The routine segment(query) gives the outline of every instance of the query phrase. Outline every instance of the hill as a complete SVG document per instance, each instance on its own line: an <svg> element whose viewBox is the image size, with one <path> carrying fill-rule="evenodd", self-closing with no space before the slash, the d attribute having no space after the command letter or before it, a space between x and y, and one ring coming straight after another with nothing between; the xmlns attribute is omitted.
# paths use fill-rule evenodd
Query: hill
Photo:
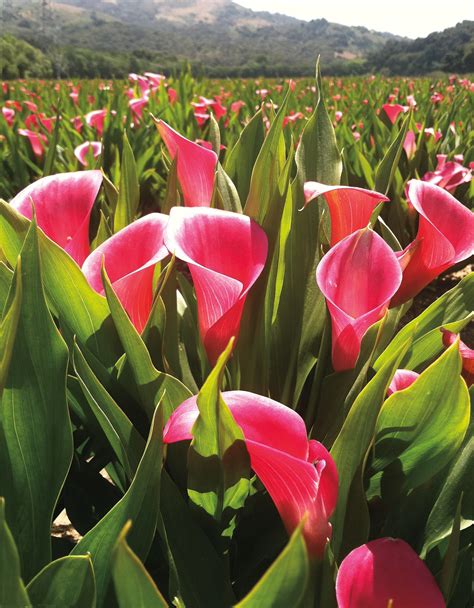
<svg viewBox="0 0 474 608"><path fill-rule="evenodd" d="M398 39L390 34L374 32L362 27L351 27L330 23L323 19L307 22L282 15L253 11L228 0L143 0L137 5L136 0L64 0L60 3L41 2L37 0L7 0L4 10L4 30L46 51L54 47L66 48L71 47L103 52L126 54L139 62L143 58L166 70L190 60L198 68L211 75L253 74L272 75L281 73L294 75L312 73L316 55L321 54L326 69L343 70L359 68L368 55L381 49L388 40Z"/></svg>

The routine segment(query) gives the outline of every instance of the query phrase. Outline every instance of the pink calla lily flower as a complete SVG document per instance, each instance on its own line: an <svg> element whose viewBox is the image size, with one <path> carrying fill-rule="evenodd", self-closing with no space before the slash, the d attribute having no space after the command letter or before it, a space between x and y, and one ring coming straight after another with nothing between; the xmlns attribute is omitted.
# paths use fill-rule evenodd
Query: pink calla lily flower
<svg viewBox="0 0 474 608"><path fill-rule="evenodd" d="M433 576L427 567L412 548L404 540L389 538L379 538L355 549L345 557L340 566L336 582L336 592L338 608L395 608L445 608L446 604Z"/></svg>
<svg viewBox="0 0 474 608"><path fill-rule="evenodd" d="M418 245L413 248L413 243L408 246L412 249L412 253L403 272L403 281L391 304L397 306L415 296L427 285L441 273L455 264L470 257L474 252L474 214L445 190L431 183L418 180L413 180L408 183L407 196L409 201L419 215L418 233L414 242Z"/></svg>
<svg viewBox="0 0 474 608"><path fill-rule="evenodd" d="M459 340L459 350L462 360L462 370L461 374L465 381L468 387L474 384L474 350L470 348L461 340ZM451 346L460 336L443 328L441 329L443 336L443 343L445 347Z"/></svg>
<svg viewBox="0 0 474 608"><path fill-rule="evenodd" d="M6 107L2 107L2 114L6 121L8 126L10 127L13 125L15 114L15 110L11 108Z"/></svg>
<svg viewBox="0 0 474 608"><path fill-rule="evenodd" d="M172 159L178 154L177 169L178 177L183 194L185 205L189 207L205 206L210 207L214 186L215 173L217 162L217 156L212 150L208 150L182 136L160 119L156 125Z"/></svg>
<svg viewBox="0 0 474 608"><path fill-rule="evenodd" d="M31 220L34 205L37 223L46 235L61 247L80 265L87 256L90 250L89 241L89 226L90 214L102 182L102 172L94 170L56 174L42 178L25 188L11 200L11 204L17 211Z"/></svg>
<svg viewBox="0 0 474 608"><path fill-rule="evenodd" d="M76 147L74 151L74 154L78 160L82 165L86 167L89 165L87 159L91 151L94 159L98 158L102 152L102 143L93 141L91 142L85 142Z"/></svg>
<svg viewBox="0 0 474 608"><path fill-rule="evenodd" d="M144 107L148 104L148 98L144 97L145 98L131 99L129 102L129 106L132 113L134 114L135 118L138 122L142 119Z"/></svg>
<svg viewBox="0 0 474 608"><path fill-rule="evenodd" d="M321 184L317 182L306 182L304 185L305 205L319 196L323 196L328 206L331 220L331 238L330 243L332 247L341 240L355 231L366 227L375 208L378 204L389 200L386 196L377 192L355 187L343 186L333 186Z"/></svg>
<svg viewBox="0 0 474 608"><path fill-rule="evenodd" d="M435 171L426 173L422 178L423 181L429 182L447 190L447 191L452 193L461 184L470 182L472 178L472 174L470 169L462 165L462 159L460 163L458 159L451 161L447 161L447 155L439 154L437 158L438 163Z"/></svg>
<svg viewBox="0 0 474 608"><path fill-rule="evenodd" d="M324 446L315 440L308 441L304 421L295 411L266 397L243 391L229 391L222 394L223 398L243 432L252 467L272 498L287 530L290 535L307 513L307 518L303 530L309 553L312 557L321 558L327 541L331 536L331 525L328 521L336 506L338 491L338 475L334 461ZM164 443L171 443L192 439L192 428L199 414L195 396L187 400L174 411L164 428Z"/></svg>
<svg viewBox="0 0 474 608"><path fill-rule="evenodd" d="M104 292L101 273L103 260L105 269L116 294L138 332L142 332L146 324L151 310L153 299L153 276L155 267L157 263L167 257L169 253L163 242L164 231L169 217L159 213L152 213L135 221L124 228L105 241L88 256L82 267L83 272L92 288L103 296Z"/></svg>
<svg viewBox="0 0 474 608"><path fill-rule="evenodd" d="M90 112L85 115L85 119L87 124L88 125L96 130L99 136L103 134L105 118L107 114L107 109L103 109L101 110L95 110Z"/></svg>
<svg viewBox="0 0 474 608"><path fill-rule="evenodd" d="M242 312L248 292L263 270L267 255L267 237L261 227L247 216L231 212L208 208L195 208L173 207L171 211L165 235L165 243L169 251L179 259L187 262L194 282L197 299L200 334L209 359L214 364L232 336L238 337Z"/></svg>
<svg viewBox="0 0 474 608"><path fill-rule="evenodd" d="M407 157L409 160L414 157L417 148L416 141L416 137L415 133L411 130L409 130L406 135L403 145L403 147Z"/></svg>
<svg viewBox="0 0 474 608"><path fill-rule="evenodd" d="M332 361L335 372L351 369L355 366L359 354L362 339L368 328L382 318L388 308L389 303L401 283L402 274L400 265L394 253L381 237L371 230L366 228L355 232L338 243L324 256L317 268L316 277L318 285L326 299L332 322Z"/></svg>
<svg viewBox="0 0 474 608"><path fill-rule="evenodd" d="M22 136L27 137L31 145L33 152L37 157L41 158L44 153L44 144L48 141L45 135L41 133L37 133L28 129L18 129L18 133Z"/></svg>
<svg viewBox="0 0 474 608"><path fill-rule="evenodd" d="M391 395L395 392L403 390L409 387L419 377L418 373L410 370L402 369L398 369L395 373L393 378L388 388L387 392L387 396Z"/></svg>
<svg viewBox="0 0 474 608"><path fill-rule="evenodd" d="M408 106L403 106L399 104L383 104L382 108L393 126L397 119L400 114L408 111Z"/></svg>

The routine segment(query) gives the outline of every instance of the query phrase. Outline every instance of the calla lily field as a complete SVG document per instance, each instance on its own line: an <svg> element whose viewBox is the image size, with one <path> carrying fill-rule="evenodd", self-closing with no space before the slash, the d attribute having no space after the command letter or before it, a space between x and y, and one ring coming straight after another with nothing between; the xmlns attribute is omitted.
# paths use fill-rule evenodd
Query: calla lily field
<svg viewBox="0 0 474 608"><path fill-rule="evenodd" d="M0 93L0 606L231 608L467 608L471 605L474 450L471 416L474 376L472 319L474 315L474 181L473 83L467 78L321 78L318 62L314 80L205 80L185 70L176 78L148 72L120 81L8 81Z"/></svg>

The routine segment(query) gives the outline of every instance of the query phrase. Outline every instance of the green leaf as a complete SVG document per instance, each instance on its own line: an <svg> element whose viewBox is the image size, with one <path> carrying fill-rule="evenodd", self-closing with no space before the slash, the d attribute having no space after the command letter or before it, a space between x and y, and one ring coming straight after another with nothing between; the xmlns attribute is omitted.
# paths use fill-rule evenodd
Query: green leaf
<svg viewBox="0 0 474 608"><path fill-rule="evenodd" d="M2 262L0 262L0 311L3 311L5 306L12 281L13 277L13 272Z"/></svg>
<svg viewBox="0 0 474 608"><path fill-rule="evenodd" d="M442 569L438 578L440 588L447 602L448 601L452 592L456 575L458 557L459 553L461 522L461 506L462 496L461 496L457 507L452 525L452 529L447 549L443 561Z"/></svg>
<svg viewBox="0 0 474 608"><path fill-rule="evenodd" d="M135 473L145 446L145 442L123 411L117 404L102 385L94 374L76 343L73 352L73 366L82 390L91 410L123 468L130 481Z"/></svg>
<svg viewBox="0 0 474 608"><path fill-rule="evenodd" d="M289 608L299 608L302 604L304 598L309 576L309 562L301 525L293 533L286 547L260 580L245 598L237 604L235 608Z"/></svg>
<svg viewBox="0 0 474 608"><path fill-rule="evenodd" d="M50 563L34 577L27 587L28 594L34 606L66 606L70 608L95 608L96 594L94 572L90 556L66 556Z"/></svg>
<svg viewBox="0 0 474 608"><path fill-rule="evenodd" d="M111 236L112 236L112 232L109 227L106 218L101 208L100 212L100 217L98 229L95 237L92 242L91 247L92 251L104 242Z"/></svg>
<svg viewBox="0 0 474 608"><path fill-rule="evenodd" d="M379 192L383 194L387 194L389 190L397 168L403 148L403 146L411 117L411 112L405 119L400 130L388 149L386 153L377 168L375 176L375 191Z"/></svg>
<svg viewBox="0 0 474 608"><path fill-rule="evenodd" d="M391 380L395 372L399 368L399 363L409 345L409 339L390 360L388 360L384 365L366 385L355 400L335 441L330 453L335 461L339 476L339 490L337 506L332 519L334 532L332 542L334 553L338 557L343 540L343 533L349 494L352 483L365 457L374 436L377 418Z"/></svg>
<svg viewBox="0 0 474 608"><path fill-rule="evenodd" d="M428 518L425 530L425 535L423 547L421 554L423 558L436 545L446 538L450 534L457 507L462 493L460 529L464 529L474 524L474 488L472 482L474 478L474 437L471 436L452 464L448 472L444 483Z"/></svg>
<svg viewBox="0 0 474 608"><path fill-rule="evenodd" d="M131 526L131 522L128 522L124 527L121 533L113 551L112 564L112 570L118 604L120 608L129 608L132 606L135 608L168 608L168 604L160 593L153 580L146 570L143 564L127 544L126 537Z"/></svg>
<svg viewBox="0 0 474 608"><path fill-rule="evenodd" d="M154 411L155 404L162 400L165 422L177 406L191 396L189 390L177 379L163 372L156 370L152 363L150 355L143 341L130 320L117 297L103 268L102 275L105 292L116 328L126 354L127 361L131 368L139 393L142 406L150 418Z"/></svg>
<svg viewBox="0 0 474 608"><path fill-rule="evenodd" d="M137 172L136 162L129 142L126 133L124 133L121 163L120 181L118 198L114 216L114 232L117 232L132 222L136 215L140 198L140 191Z"/></svg>
<svg viewBox="0 0 474 608"><path fill-rule="evenodd" d="M173 159L172 159L168 174L166 187L166 191L163 203L161 207L161 212L165 214L169 214L171 208L179 205L178 188L177 165L178 155L177 153Z"/></svg>
<svg viewBox="0 0 474 608"><path fill-rule="evenodd" d="M179 595L183 600L185 605L194 608L221 608L232 604L233 594L227 567L224 561L217 553L209 539L193 518L191 511L186 504L180 492L164 469L162 477L161 511L162 515L162 523L159 529L160 534L168 549L170 566L177 576L177 589L170 591L170 595Z"/></svg>
<svg viewBox="0 0 474 608"><path fill-rule="evenodd" d="M73 452L72 435L66 399L66 376L68 361L68 351L47 307L43 290L36 225L32 223L21 252L21 264L17 270L23 289L16 336L9 369L1 401L0 440L0 494L6 498L7 518L20 554L23 576L27 581L51 560L50 528L54 509L70 466Z"/></svg>
<svg viewBox="0 0 474 608"><path fill-rule="evenodd" d="M238 213L242 213L242 207L238 192L234 184L223 168L220 162L218 162L216 174L216 180L217 194L220 199L221 207L225 210L232 211Z"/></svg>
<svg viewBox="0 0 474 608"><path fill-rule="evenodd" d="M32 606L21 577L20 560L13 536L9 528L5 518L5 502L4 498L0 498L0 606L10 607L20 607L24 608Z"/></svg>
<svg viewBox="0 0 474 608"><path fill-rule="evenodd" d="M469 424L470 410L469 392L464 381L460 376L461 360L457 343L455 343L437 360L421 374L411 386L404 390L393 393L385 402L380 412L377 423L370 493L378 483L389 484L393 487L397 485L403 493L420 485L434 476L453 458L462 443Z"/></svg>
<svg viewBox="0 0 474 608"><path fill-rule="evenodd" d="M235 145L226 157L224 168L227 174L237 189L240 201L246 201L248 196L252 172L256 160L264 140L264 134L262 113L260 109L251 119L242 131Z"/></svg>
<svg viewBox="0 0 474 608"><path fill-rule="evenodd" d="M220 152L221 140L221 136L218 122L217 122L213 113L211 111L209 122L209 139L212 145L212 149L219 158Z"/></svg>
<svg viewBox="0 0 474 608"><path fill-rule="evenodd" d="M16 272L12 275L7 268L9 274L5 274L6 278L12 277L7 294L4 313L0 318L0 399L2 394L8 374L13 352L13 348L16 337L17 330L21 312L22 294L21 259L19 258L17 263Z"/></svg>
<svg viewBox="0 0 474 608"><path fill-rule="evenodd" d="M79 344L84 345L107 367L112 367L122 352L119 341L112 322L106 300L91 288L81 270L68 254L39 230L38 234L41 257L44 288L50 305L54 313L59 319L61 325L71 336L75 335ZM20 215L8 204L0 201L0 240L5 257L11 266L15 265L30 225L30 221Z"/></svg>
<svg viewBox="0 0 474 608"><path fill-rule="evenodd" d="M53 132L51 137L48 143L48 147L43 170L43 177L50 176L53 172L54 163L56 156L59 137L59 132L61 124L62 118L59 107L58 108Z"/></svg>
<svg viewBox="0 0 474 608"><path fill-rule="evenodd" d="M250 488L249 476L250 462L245 446L245 440L242 430L236 423L229 408L225 403L220 392L220 388L226 364L231 354L234 342L232 338L226 349L221 355L198 395L197 400L199 414L192 430L193 437L188 458L188 494L195 504L201 507L219 523L221 523L224 511L228 506L235 510L242 507Z"/></svg>
<svg viewBox="0 0 474 608"><path fill-rule="evenodd" d="M154 537L159 509L161 471L162 467L162 435L163 419L162 406L158 405L154 414L146 447L134 478L129 488L123 497L81 540L74 548L70 555L83 555L90 552L96 576L97 594L97 606L102 606L105 599L111 576L112 560L112 551L118 537L127 521L132 519L133 529L130 535L130 545L141 559L145 559L147 555Z"/></svg>
<svg viewBox="0 0 474 608"><path fill-rule="evenodd" d="M397 351L409 335L414 332L413 342L401 363L402 368L410 366L411 368L433 357L442 349L442 336L439 329L450 323L461 322L461 328L474 309L474 273L471 273L460 281L455 287L441 296L417 317L409 323L403 327L376 361L373 367L377 370Z"/></svg>

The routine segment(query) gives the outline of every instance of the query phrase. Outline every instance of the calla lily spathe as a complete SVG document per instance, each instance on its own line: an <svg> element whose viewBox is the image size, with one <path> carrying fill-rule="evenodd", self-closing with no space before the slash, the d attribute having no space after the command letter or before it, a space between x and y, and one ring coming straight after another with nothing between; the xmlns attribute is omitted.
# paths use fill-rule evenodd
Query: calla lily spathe
<svg viewBox="0 0 474 608"><path fill-rule="evenodd" d="M81 144L75 148L74 153L75 156L82 165L86 167L88 166L88 157L91 152L94 159L98 158L102 152L102 143L95 141L88 141Z"/></svg>
<svg viewBox="0 0 474 608"><path fill-rule="evenodd" d="M386 196L377 192L355 187L343 186L333 186L321 184L317 182L306 182L304 185L305 205L319 196L323 196L328 206L331 220L331 236L330 243L332 247L341 240L355 231L366 227L376 206L380 203L389 200Z"/></svg>
<svg viewBox="0 0 474 608"><path fill-rule="evenodd" d="M455 264L468 258L474 253L474 214L445 190L431 183L418 180L413 180L408 183L407 197L411 205L419 214L418 232L414 242L407 247L412 250L408 258L408 262L403 271L403 280L399 290L392 301L393 306L401 304L418 294L421 290L440 274Z"/></svg>
<svg viewBox="0 0 474 608"><path fill-rule="evenodd" d="M391 538L379 538L355 549L345 557L339 568L336 583L336 591L338 608L403 608L445 608L445 602L432 574L413 549L403 540Z"/></svg>
<svg viewBox="0 0 474 608"><path fill-rule="evenodd" d="M215 172L217 164L217 155L211 150L206 149L182 136L163 121L159 120L156 125L172 159L178 156L177 167L177 174L182 191L185 205L189 207L203 206L208 207L210 206L214 188Z"/></svg>
<svg viewBox="0 0 474 608"><path fill-rule="evenodd" d="M155 265L168 256L168 251L164 245L163 240L164 231L169 217L159 213L151 213L130 224L105 241L90 254L83 264L82 270L92 288L103 296L104 292L101 273L103 263L113 288L122 305L129 315L137 331L141 332L145 326L151 310L153 298L153 277Z"/></svg>
<svg viewBox="0 0 474 608"><path fill-rule="evenodd" d="M171 209L165 236L165 243L169 251L181 260L187 262L192 276L196 292L200 334L209 359L214 364L227 345L232 336L238 337L243 309L248 292L264 268L268 247L266 234L258 224L247 216L241 214L204 207L195 208L175 207Z"/></svg>
<svg viewBox="0 0 474 608"><path fill-rule="evenodd" d="M381 319L387 310L391 299L400 285L402 274L400 265L394 253L381 237L371 230L367 228L355 232L338 243L324 256L317 268L316 277L318 285L326 299L332 322L332 358L334 370L341 371L354 368L359 354L362 338L369 327Z"/></svg>
<svg viewBox="0 0 474 608"><path fill-rule="evenodd" d="M336 506L338 491L338 476L334 461L324 446L315 440L308 441L304 421L295 411L266 397L243 391L231 391L221 394L236 422L242 429L252 467L272 498L287 530L290 535L306 514L307 518L303 530L309 553L312 557L321 558L326 544L331 535L331 525L328 521ZM192 439L192 428L199 414L196 395L183 403L173 412L164 429L164 443L170 443Z"/></svg>
<svg viewBox="0 0 474 608"><path fill-rule="evenodd" d="M38 225L46 235L61 247L80 265L90 252L89 239L89 227L90 215L96 198L102 182L102 175L100 171L92 170L57 174L45 177L38 180L24 189L12 199L11 204L18 212L30 219L32 218L34 205Z"/></svg>

